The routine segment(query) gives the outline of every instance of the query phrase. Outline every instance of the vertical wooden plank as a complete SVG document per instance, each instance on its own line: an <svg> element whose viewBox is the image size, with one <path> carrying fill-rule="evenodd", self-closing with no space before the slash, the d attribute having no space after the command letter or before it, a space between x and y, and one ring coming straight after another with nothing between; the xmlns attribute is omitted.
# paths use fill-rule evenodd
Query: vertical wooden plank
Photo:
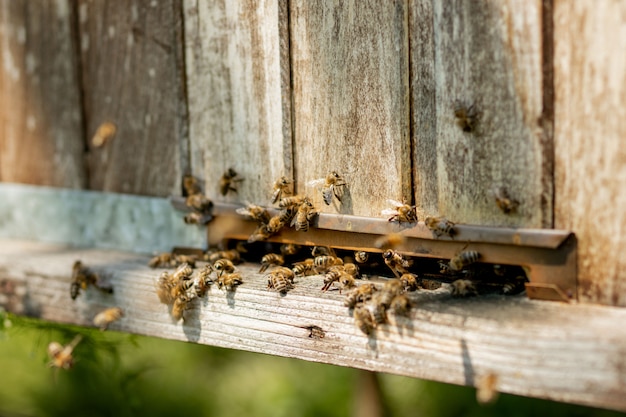
<svg viewBox="0 0 626 417"><path fill-rule="evenodd" d="M555 225L559 228L573 229L578 238L579 301L626 306L626 214L626 147L626 59L624 53L626 49L626 3L618 0L595 1L585 0L576 2L555 0L554 8L555 64L555 190Z"/></svg>
<svg viewBox="0 0 626 417"><path fill-rule="evenodd" d="M184 85L181 0L135 0L122 2L78 0L85 114L90 153L90 188L106 191L161 196L180 191L180 179L186 164L186 106L184 96ZM108 120L117 126L116 136L101 147L94 147L90 139L99 126Z"/></svg>
<svg viewBox="0 0 626 417"><path fill-rule="evenodd" d="M323 211L380 217L380 211L388 206L386 199L412 201L408 89L408 13L406 1L365 2L356 0L311 2L302 0L293 0L290 6L294 113L294 156L298 191L315 195L315 205ZM349 184L345 204L325 206L319 192L306 186L307 182L327 175L332 170L338 171Z"/></svg>
<svg viewBox="0 0 626 417"><path fill-rule="evenodd" d="M269 205L273 182L282 175L292 177L291 128L288 23L287 0L235 1L220 0L211 2L184 0L185 26L185 46L189 104L191 165L193 173L206 179L206 192L211 198L229 201L247 201ZM232 166L245 180L238 185L238 193L224 197L219 194L218 182L223 173Z"/></svg>
<svg viewBox="0 0 626 417"><path fill-rule="evenodd" d="M2 63L0 70L0 181L75 188L82 188L86 182L83 155L82 125L76 55L73 41L71 0L61 0L41 2L2 0L0 4L0 52Z"/></svg>
<svg viewBox="0 0 626 417"><path fill-rule="evenodd" d="M423 40L417 32L413 34L412 56L413 82L413 116L416 155L429 155L430 162L419 156L415 156L417 192L426 193L415 198L425 213L444 215L456 222L501 226L552 227L552 141L550 129L545 127L543 98L544 86L542 56L542 1L509 0L500 2L433 1L434 71L421 61L431 50L419 51L420 42L428 43L428 31ZM432 91L423 87L435 75L436 117L430 122L436 125L436 172L432 160L434 142L423 136L432 134L433 128L422 115L422 107L428 112L433 111L428 96ZM478 115L478 121L473 132L466 132L456 123L455 110L460 105L473 106ZM516 213L505 215L494 203L493 189L504 186L511 197L520 202ZM427 27L429 16L428 3L414 2L411 27ZM437 202L436 214L432 212L435 198ZM418 77L424 72L423 81Z"/></svg>

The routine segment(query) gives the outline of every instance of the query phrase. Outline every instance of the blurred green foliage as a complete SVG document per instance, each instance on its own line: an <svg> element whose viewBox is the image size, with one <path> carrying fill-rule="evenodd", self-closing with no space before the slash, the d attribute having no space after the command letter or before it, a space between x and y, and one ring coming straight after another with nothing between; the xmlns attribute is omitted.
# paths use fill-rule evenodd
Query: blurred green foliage
<svg viewBox="0 0 626 417"><path fill-rule="evenodd" d="M139 336L60 325L37 320L8 316L0 311L0 416L170 416L174 415L299 417L318 416L351 416L355 396L355 379L362 375L354 369L311 363L303 361ZM380 374L379 379L386 410L392 416L520 416L533 415L605 417L623 415L615 412L502 394L494 405L481 406L476 403L474 389L384 374ZM69 343L78 333L84 337L73 352L77 362L70 371L49 368L46 350L49 342Z"/></svg>

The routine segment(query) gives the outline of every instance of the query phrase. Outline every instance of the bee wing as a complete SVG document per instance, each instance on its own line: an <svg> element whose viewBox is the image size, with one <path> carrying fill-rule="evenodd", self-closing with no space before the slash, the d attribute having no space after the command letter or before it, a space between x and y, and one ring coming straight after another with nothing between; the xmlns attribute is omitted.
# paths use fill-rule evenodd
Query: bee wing
<svg viewBox="0 0 626 417"><path fill-rule="evenodd" d="M396 200L391 199L387 199L387 203L394 207L399 207L404 206L404 203L400 202Z"/></svg>
<svg viewBox="0 0 626 417"><path fill-rule="evenodd" d="M316 187L321 185L324 184L325 180L325 178L319 178L307 182L306 185L309 187Z"/></svg>
<svg viewBox="0 0 626 417"><path fill-rule="evenodd" d="M251 215L250 211L245 207L240 207L235 210L236 212L237 213L241 215L250 217Z"/></svg>
<svg viewBox="0 0 626 417"><path fill-rule="evenodd" d="M333 193L333 186L330 186L330 187L322 189L323 199L326 205L330 205L332 203Z"/></svg>
<svg viewBox="0 0 626 417"><path fill-rule="evenodd" d="M383 209L381 212L382 215L387 216L392 216L397 214L397 210L391 209Z"/></svg>

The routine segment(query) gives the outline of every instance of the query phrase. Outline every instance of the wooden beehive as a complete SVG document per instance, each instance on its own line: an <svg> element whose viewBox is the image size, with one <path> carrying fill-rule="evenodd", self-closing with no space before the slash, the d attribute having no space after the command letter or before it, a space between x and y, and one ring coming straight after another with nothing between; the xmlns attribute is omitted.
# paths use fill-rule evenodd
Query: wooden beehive
<svg viewBox="0 0 626 417"><path fill-rule="evenodd" d="M625 4L616 0L453 2L434 0L314 2L290 0L196 2L179 0L112 2L70 1L38 2L0 1L2 65L0 72L0 181L38 186L2 185L0 235L4 236L1 277L25 286L37 308L22 305L23 311L61 322L88 323L97 306L129 302L124 290L146 293L145 302L119 326L122 330L471 385L475 377L493 371L502 376L502 391L625 410L626 337L619 331L626 304L626 269L623 262L625 213L626 155L621 146L626 130ZM152 271L136 269L146 258L128 253L133 249L148 252L181 243L203 242L203 232L171 224L178 219L163 197L180 194L180 179L185 172L203 178L209 198L228 203L248 201L268 205L273 181L282 174L295 179L296 192L311 194L323 212L379 218L389 199L415 203L419 216L445 216L457 223L499 227L565 229L577 234L577 305L499 299L444 303L444 295L424 298L411 319L411 332L392 330L372 341L357 333L336 295L318 295L315 281L282 298L268 298L259 275L229 303L217 297L184 325L158 321L167 315L160 304L150 304ZM97 294L59 308L49 302L66 298L70 266L77 256L112 273L118 292L113 300ZM347 204L326 206L306 184L333 169L339 170L349 183ZM216 183L229 166L245 177L236 196L221 197ZM521 204L514 213L504 214L494 203L493 191L502 186ZM45 243L23 242L24 238L94 246L92 251L67 249L54 255ZM474 127L463 130L454 113L459 107L476 114ZM310 339L304 325L321 322L328 335L323 341ZM115 134L103 141L92 139L106 121L115 125ZM522 370L511 371L499 351L508 351ZM97 209L107 227L90 220ZM62 209L39 210L53 200ZM119 252L102 251L102 246L115 247ZM35 273L37 284L23 277ZM114 230L142 229L127 234ZM268 331L281 340L269 341Z"/></svg>

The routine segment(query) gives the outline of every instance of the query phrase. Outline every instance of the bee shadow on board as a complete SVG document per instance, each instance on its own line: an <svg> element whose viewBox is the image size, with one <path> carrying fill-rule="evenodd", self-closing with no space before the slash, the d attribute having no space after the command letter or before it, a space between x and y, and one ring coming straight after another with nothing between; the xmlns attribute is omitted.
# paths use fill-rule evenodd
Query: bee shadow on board
<svg viewBox="0 0 626 417"><path fill-rule="evenodd" d="M186 311L185 309L184 319L182 322L182 328L184 333L186 337L189 342L198 342L200 338L201 332L200 309L200 302L194 302Z"/></svg>
<svg viewBox="0 0 626 417"><path fill-rule="evenodd" d="M396 328L397 332L402 336L406 336L411 337L414 335L414 328L413 321L409 313L408 315L394 315L394 320L393 324Z"/></svg>
<svg viewBox="0 0 626 417"><path fill-rule="evenodd" d="M226 292L226 298L227 304L230 308L234 309L235 307L235 298L236 288L231 289L233 290L227 291Z"/></svg>
<svg viewBox="0 0 626 417"><path fill-rule="evenodd" d="M339 214L346 214L350 215L353 214L353 207L351 195L350 188L344 185L341 196L341 201L336 200L338 199L333 199L333 205Z"/></svg>

